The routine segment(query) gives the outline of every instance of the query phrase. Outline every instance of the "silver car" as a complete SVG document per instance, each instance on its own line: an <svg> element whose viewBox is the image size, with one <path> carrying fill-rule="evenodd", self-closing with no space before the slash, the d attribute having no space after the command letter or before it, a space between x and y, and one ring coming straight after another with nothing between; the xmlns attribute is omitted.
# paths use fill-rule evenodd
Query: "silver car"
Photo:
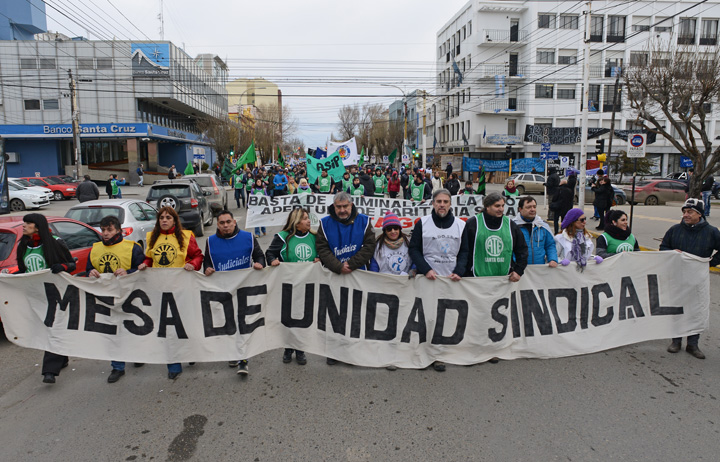
<svg viewBox="0 0 720 462"><path fill-rule="evenodd" d="M50 201L55 199L53 191L48 188L43 187L34 185L27 180L18 178L8 178L8 182L9 184L19 188L25 188L40 195Z"/></svg>
<svg viewBox="0 0 720 462"><path fill-rule="evenodd" d="M214 215L217 215L218 212L227 208L227 194L221 180L213 173L202 173L200 174L184 175L181 179L193 179L201 188L205 192L209 192L212 194L206 196L206 198Z"/></svg>
<svg viewBox="0 0 720 462"><path fill-rule="evenodd" d="M65 216L87 224L100 231L100 221L106 216L112 215L117 217L121 224L123 237L136 242L145 249L146 234L154 229L157 217L157 209L144 201L133 199L104 199L84 202L69 209Z"/></svg>

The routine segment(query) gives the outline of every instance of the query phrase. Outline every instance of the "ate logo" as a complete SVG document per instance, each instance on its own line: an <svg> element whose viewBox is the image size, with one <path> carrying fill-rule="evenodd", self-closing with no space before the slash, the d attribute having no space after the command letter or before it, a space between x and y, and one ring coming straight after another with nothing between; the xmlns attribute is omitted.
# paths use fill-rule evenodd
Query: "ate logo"
<svg viewBox="0 0 720 462"><path fill-rule="evenodd" d="M25 264L28 270L28 272L32 272L39 271L45 268L45 260L43 256L35 253L32 253L25 258Z"/></svg>
<svg viewBox="0 0 720 462"><path fill-rule="evenodd" d="M616 253L628 252L632 252L635 248L630 244L626 242L625 242L623 243L622 243L617 246Z"/></svg>
<svg viewBox="0 0 720 462"><path fill-rule="evenodd" d="M120 262L116 255L108 253L101 256L99 260L99 266L98 270L102 273L114 273L120 266Z"/></svg>
<svg viewBox="0 0 720 462"><path fill-rule="evenodd" d="M487 240L485 244L485 248L486 252L489 256L496 257L500 256L504 249L504 245L502 239L498 236L490 236Z"/></svg>
<svg viewBox="0 0 720 462"><path fill-rule="evenodd" d="M308 261L312 255L312 251L311 247L307 244L302 243L296 246L295 250L295 254L297 258L301 261Z"/></svg>
<svg viewBox="0 0 720 462"><path fill-rule="evenodd" d="M153 253L154 259L158 266L162 266L164 267L171 266L175 260L177 256L177 249L172 245L168 243L163 243L156 248Z"/></svg>

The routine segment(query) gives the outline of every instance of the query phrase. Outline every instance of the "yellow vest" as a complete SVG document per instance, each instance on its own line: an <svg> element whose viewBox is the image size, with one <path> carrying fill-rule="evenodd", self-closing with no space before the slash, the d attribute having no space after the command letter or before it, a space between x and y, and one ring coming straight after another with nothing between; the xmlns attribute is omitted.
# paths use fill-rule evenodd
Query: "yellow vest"
<svg viewBox="0 0 720 462"><path fill-rule="evenodd" d="M132 263L132 253L134 246L138 244L134 241L124 239L116 244L108 246L104 245L102 241L94 243L89 256L91 263L96 270L101 273L114 273L117 269L121 268L127 271L131 269Z"/></svg>
<svg viewBox="0 0 720 462"><path fill-rule="evenodd" d="M145 255L153 261L153 267L162 267L166 268L181 267L185 266L185 261L190 239L192 235L191 231L183 230L183 234L185 243L184 248L181 248L174 234L160 234L157 240L152 248L148 247ZM152 232L147 233L146 241L149 245Z"/></svg>

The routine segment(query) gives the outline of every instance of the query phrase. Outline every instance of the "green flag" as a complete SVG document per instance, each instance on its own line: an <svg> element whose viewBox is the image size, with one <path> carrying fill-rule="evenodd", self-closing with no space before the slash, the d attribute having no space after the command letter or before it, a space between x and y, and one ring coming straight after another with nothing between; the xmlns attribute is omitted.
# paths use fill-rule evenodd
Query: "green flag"
<svg viewBox="0 0 720 462"><path fill-rule="evenodd" d="M284 157L281 152L280 148L279 147L277 148L278 152L278 163L280 167L285 168L285 162Z"/></svg>
<svg viewBox="0 0 720 462"><path fill-rule="evenodd" d="M360 160L358 164L359 167L363 167L362 166L364 162L365 152L365 150L363 146L360 156Z"/></svg>
<svg viewBox="0 0 720 462"><path fill-rule="evenodd" d="M229 178L232 175L233 165L230 159L230 156L226 156L221 172L221 177L225 178Z"/></svg>
<svg viewBox="0 0 720 462"><path fill-rule="evenodd" d="M322 171L323 170L327 170L329 175L337 182L341 181L345 172L345 168L339 153L337 150L334 154L322 159L316 159L310 155L306 156L307 164L307 174L309 183L314 184Z"/></svg>
<svg viewBox="0 0 720 462"><path fill-rule="evenodd" d="M190 175L194 174L194 170L193 166L191 162L188 162L188 163L185 170L184 171L184 175Z"/></svg>
<svg viewBox="0 0 720 462"><path fill-rule="evenodd" d="M238 170L242 169L243 165L251 163L255 163L257 159L255 151L254 140L245 152L237 162L233 173Z"/></svg>
<svg viewBox="0 0 720 462"><path fill-rule="evenodd" d="M393 150L389 157L389 163L392 164L394 163L397 155L397 148Z"/></svg>

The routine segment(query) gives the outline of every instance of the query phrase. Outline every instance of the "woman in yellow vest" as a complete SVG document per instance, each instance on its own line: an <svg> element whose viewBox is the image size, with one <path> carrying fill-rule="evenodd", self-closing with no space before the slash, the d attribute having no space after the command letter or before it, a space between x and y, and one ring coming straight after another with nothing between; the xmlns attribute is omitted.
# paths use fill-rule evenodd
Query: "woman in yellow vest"
<svg viewBox="0 0 720 462"><path fill-rule="evenodd" d="M147 246L145 262L138 266L139 271L149 267L162 268L183 268L188 271L200 271L203 261L203 255L191 231L183 229L177 212L172 207L164 207L159 210L155 227L146 237ZM182 372L182 367L180 363L168 364L168 378L175 380Z"/></svg>
<svg viewBox="0 0 720 462"><path fill-rule="evenodd" d="M628 216L624 211L615 209L609 212L606 216L604 231L606 231L596 239L597 253L601 258L606 258L619 253L625 252L640 251L639 245L637 239L630 231L628 225Z"/></svg>

